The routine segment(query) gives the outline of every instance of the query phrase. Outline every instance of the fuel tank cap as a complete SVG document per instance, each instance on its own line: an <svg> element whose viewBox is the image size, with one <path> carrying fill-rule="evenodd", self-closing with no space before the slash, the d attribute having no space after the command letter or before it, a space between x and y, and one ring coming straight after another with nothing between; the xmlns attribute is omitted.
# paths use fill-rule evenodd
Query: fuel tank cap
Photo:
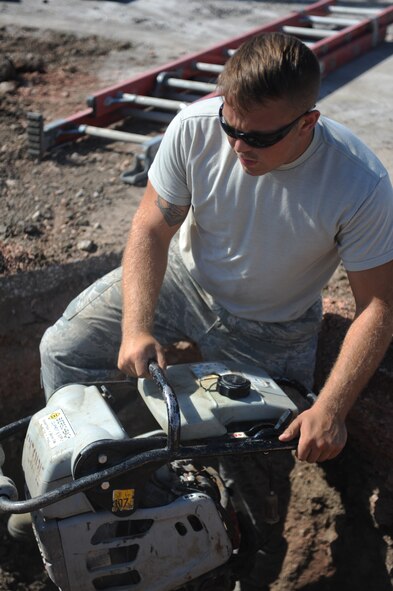
<svg viewBox="0 0 393 591"><path fill-rule="evenodd" d="M228 397L232 399L240 399L248 396L250 391L251 381L241 375L233 373L227 373L229 374L219 375L217 383L217 391L222 395Z"/></svg>

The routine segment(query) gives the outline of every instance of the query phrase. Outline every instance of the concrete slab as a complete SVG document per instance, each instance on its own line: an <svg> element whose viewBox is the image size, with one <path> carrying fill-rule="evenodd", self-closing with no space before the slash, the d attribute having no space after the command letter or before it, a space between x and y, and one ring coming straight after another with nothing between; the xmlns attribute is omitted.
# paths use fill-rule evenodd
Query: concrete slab
<svg viewBox="0 0 393 591"><path fill-rule="evenodd" d="M340 68L324 80L322 87L322 97L319 106L324 114L348 126L375 151L389 171L393 176L393 113L392 108L393 86L393 36L390 32L385 42L363 56Z"/></svg>

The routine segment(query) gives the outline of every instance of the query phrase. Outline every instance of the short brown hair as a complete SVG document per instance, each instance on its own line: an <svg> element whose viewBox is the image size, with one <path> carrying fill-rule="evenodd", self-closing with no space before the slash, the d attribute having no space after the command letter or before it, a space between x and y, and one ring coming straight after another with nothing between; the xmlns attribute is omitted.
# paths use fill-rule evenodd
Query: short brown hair
<svg viewBox="0 0 393 591"><path fill-rule="evenodd" d="M253 37L242 44L236 52L228 61L218 80L218 90L232 106L237 108L241 111L248 111L254 104L263 104L271 100L283 99L306 110L314 105L318 97L320 86L320 69L318 60L314 53L303 43L295 37L280 33L265 33Z"/></svg>

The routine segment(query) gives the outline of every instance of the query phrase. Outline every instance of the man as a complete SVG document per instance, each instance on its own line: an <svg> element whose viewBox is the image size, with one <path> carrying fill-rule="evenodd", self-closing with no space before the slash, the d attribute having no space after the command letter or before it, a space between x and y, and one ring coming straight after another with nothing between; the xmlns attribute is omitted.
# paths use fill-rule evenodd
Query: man
<svg viewBox="0 0 393 591"><path fill-rule="evenodd" d="M163 368L166 364L163 343L184 339L195 340L204 358L211 360L233 359L263 367L270 375L293 378L312 388L317 338L321 317L321 291L341 260L345 266L356 303L356 314L336 362L313 407L301 413L280 437L284 441L299 436L297 458L309 462L321 462L335 457L346 443L345 417L380 362L391 339L393 324L393 190L386 170L371 151L343 126L321 116L315 107L320 87L319 63L313 53L297 39L274 32L257 37L245 43L228 62L218 84L222 97L200 101L183 110L170 124L149 173L149 183L132 224L121 267L95 283L71 303L57 323L46 332L41 344L42 377L47 399L59 387L71 382L84 383L147 375L147 361L155 357ZM259 546L254 566L242 582L242 590L266 589L276 577L286 549L281 537L283 522L269 528L257 513L252 518ZM260 504L270 469L260 463L240 467L253 479L255 491L238 479L245 505ZM287 453L279 470L279 487L287 497L289 466ZM19 522L10 518L9 530L18 533Z"/></svg>
<svg viewBox="0 0 393 591"><path fill-rule="evenodd" d="M206 359L230 358L260 365L272 375L295 378L312 387L317 335L321 317L320 293L341 260L345 266L356 303L356 314L335 364L313 407L299 415L280 437L287 441L299 435L297 458L310 462L321 462L335 457L346 443L345 416L379 364L390 342L393 325L393 191L387 172L374 154L343 126L321 116L315 107L320 85L319 64L313 53L297 39L277 33L260 35L245 43L228 62L219 80L220 97L200 101L183 110L170 124L151 168L147 188L133 220L122 267L97 282L69 305L62 318L45 334L41 346L43 381L47 397L64 383L106 380L120 375L147 376L147 361L155 357L163 368L166 362L162 343L187 338L195 341ZM172 240L179 230L179 240Z"/></svg>

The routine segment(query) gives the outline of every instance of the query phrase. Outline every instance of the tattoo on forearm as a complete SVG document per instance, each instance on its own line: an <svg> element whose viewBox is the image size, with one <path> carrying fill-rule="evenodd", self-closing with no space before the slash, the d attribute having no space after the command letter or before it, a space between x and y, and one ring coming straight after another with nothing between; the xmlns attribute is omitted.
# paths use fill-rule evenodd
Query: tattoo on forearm
<svg viewBox="0 0 393 591"><path fill-rule="evenodd" d="M170 226L174 226L183 222L187 215L188 210L188 206L178 206L170 203L164 199L162 197L158 196L156 203L162 214L166 222Z"/></svg>

